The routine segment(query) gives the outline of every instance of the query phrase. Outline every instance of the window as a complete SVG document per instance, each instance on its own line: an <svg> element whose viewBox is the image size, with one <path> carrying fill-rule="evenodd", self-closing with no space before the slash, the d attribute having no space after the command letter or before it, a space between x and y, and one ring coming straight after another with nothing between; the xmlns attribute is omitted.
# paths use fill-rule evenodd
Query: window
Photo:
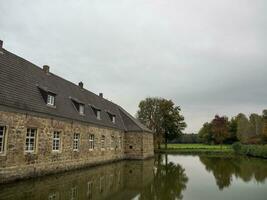
<svg viewBox="0 0 267 200"><path fill-rule="evenodd" d="M48 94L47 97L47 105L54 106L55 106L55 96L51 95L52 94Z"/></svg>
<svg viewBox="0 0 267 200"><path fill-rule="evenodd" d="M60 132L56 131L53 133L53 137L52 150L55 151L59 151L60 149Z"/></svg>
<svg viewBox="0 0 267 200"><path fill-rule="evenodd" d="M84 115L85 113L85 103L80 101L81 100L75 99L77 98L70 97L75 108L80 115Z"/></svg>
<svg viewBox="0 0 267 200"><path fill-rule="evenodd" d="M72 187L71 190L71 200L73 200L77 199L78 195L78 191L76 186L74 187Z"/></svg>
<svg viewBox="0 0 267 200"><path fill-rule="evenodd" d="M48 200L59 200L59 193L57 192L53 192L55 193L50 193L48 197Z"/></svg>
<svg viewBox="0 0 267 200"><path fill-rule="evenodd" d="M114 123L116 123L116 118L114 114L112 117L112 123L116 124Z"/></svg>
<svg viewBox="0 0 267 200"><path fill-rule="evenodd" d="M84 115L84 105L83 104L79 104L79 113L82 115Z"/></svg>
<svg viewBox="0 0 267 200"><path fill-rule="evenodd" d="M51 200L56 200L56 194L54 193L50 194L49 193L48 199Z"/></svg>
<svg viewBox="0 0 267 200"><path fill-rule="evenodd" d="M52 91L45 86L42 86L37 84L37 86L44 101L47 105L51 106L55 106L55 103L56 93Z"/></svg>
<svg viewBox="0 0 267 200"><path fill-rule="evenodd" d="M73 149L74 151L78 151L79 149L79 143L80 135L78 133L74 133L73 144Z"/></svg>
<svg viewBox="0 0 267 200"><path fill-rule="evenodd" d="M27 152L31 153L35 151L36 147L36 141L37 129L32 128L28 128L27 131L26 137L25 152Z"/></svg>
<svg viewBox="0 0 267 200"><path fill-rule="evenodd" d="M0 153L3 153L4 152L5 144L5 127L4 126L0 126Z"/></svg>
<svg viewBox="0 0 267 200"><path fill-rule="evenodd" d="M96 106L91 106L92 109L95 115L98 120L101 120L101 109L94 107Z"/></svg>
<svg viewBox="0 0 267 200"><path fill-rule="evenodd" d="M115 175L111 174L109 176L109 189L112 190L112 186L114 186L115 185L114 180L114 176Z"/></svg>
<svg viewBox="0 0 267 200"><path fill-rule="evenodd" d="M91 134L89 136L89 149L92 150L94 149L94 136L95 135Z"/></svg>
<svg viewBox="0 0 267 200"><path fill-rule="evenodd" d="M96 116L99 121L101 118L101 114L100 110L97 110L96 112Z"/></svg>
<svg viewBox="0 0 267 200"><path fill-rule="evenodd" d="M115 147L115 137L113 136L111 136L111 149L114 149Z"/></svg>
<svg viewBox="0 0 267 200"><path fill-rule="evenodd" d="M106 136L102 135L101 140L101 148L104 149L105 147L105 137Z"/></svg>
<svg viewBox="0 0 267 200"><path fill-rule="evenodd" d="M116 121L116 116L113 114L109 112L107 112L109 116L109 117L113 124L114 123L115 125Z"/></svg>
<svg viewBox="0 0 267 200"><path fill-rule="evenodd" d="M122 137L119 137L118 144L118 148L121 149L122 147Z"/></svg>
<svg viewBox="0 0 267 200"><path fill-rule="evenodd" d="M100 185L99 190L100 188L100 192L101 194L104 190L104 177L102 177L104 176L100 177Z"/></svg>
<svg viewBox="0 0 267 200"><path fill-rule="evenodd" d="M88 199L93 199L92 196L93 198L92 192L93 186L93 182L91 181L90 180L87 184L88 188L87 189L87 195Z"/></svg>
<svg viewBox="0 0 267 200"><path fill-rule="evenodd" d="M120 186L121 180L121 171L119 170L117 175L118 179L118 183Z"/></svg>

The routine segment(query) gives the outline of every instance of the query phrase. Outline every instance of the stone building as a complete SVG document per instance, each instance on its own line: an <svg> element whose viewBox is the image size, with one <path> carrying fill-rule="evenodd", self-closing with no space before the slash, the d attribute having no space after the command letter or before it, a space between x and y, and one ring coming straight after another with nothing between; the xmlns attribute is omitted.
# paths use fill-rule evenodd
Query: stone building
<svg viewBox="0 0 267 200"><path fill-rule="evenodd" d="M127 112L122 107L105 99L102 93L97 95L89 91L84 88L82 82L76 85L50 72L49 67L45 65L41 68L18 56L4 49L2 40L0 42L0 183L27 177L31 177L63 171L117 160L128 159L144 159L153 156L154 152L153 145L153 135L151 131L144 126Z"/></svg>

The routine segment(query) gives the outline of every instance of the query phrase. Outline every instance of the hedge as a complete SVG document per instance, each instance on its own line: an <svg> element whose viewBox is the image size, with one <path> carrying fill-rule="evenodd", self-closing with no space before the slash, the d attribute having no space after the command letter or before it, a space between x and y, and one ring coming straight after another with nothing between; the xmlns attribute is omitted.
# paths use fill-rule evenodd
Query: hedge
<svg viewBox="0 0 267 200"><path fill-rule="evenodd" d="M243 155L252 156L256 157L267 158L267 145L244 145L238 142L233 144L233 148L236 153Z"/></svg>

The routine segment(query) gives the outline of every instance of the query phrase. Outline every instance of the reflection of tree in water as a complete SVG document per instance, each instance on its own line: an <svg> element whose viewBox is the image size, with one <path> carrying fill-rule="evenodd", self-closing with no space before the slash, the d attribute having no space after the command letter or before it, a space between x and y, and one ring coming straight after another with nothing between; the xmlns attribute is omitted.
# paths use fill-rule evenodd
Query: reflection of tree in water
<svg viewBox="0 0 267 200"><path fill-rule="evenodd" d="M220 190L222 190L226 187L230 187L233 177L234 176L238 178L241 178L243 181L248 182L254 179L259 183L263 183L266 180L267 176L267 161L262 159L249 158L245 157L220 157L204 156L200 156L200 160L205 166L207 171L212 172L216 180L217 186L218 186Z"/></svg>
<svg viewBox="0 0 267 200"><path fill-rule="evenodd" d="M200 160L205 166L207 171L212 172L216 180L217 185L221 191L224 187L229 187L232 181L232 174L233 174L235 170L235 166L232 165L229 161L224 158L219 158L215 157L211 158L211 157L200 156Z"/></svg>
<svg viewBox="0 0 267 200"><path fill-rule="evenodd" d="M183 199L182 191L186 190L186 185L188 181L188 178L185 173L185 170L181 165L172 163L167 161L167 154L165 162L163 162L163 155L158 155L158 159L156 161L154 173L154 180L152 184L148 186L142 191L140 200L141 199L147 199L168 200L174 200Z"/></svg>

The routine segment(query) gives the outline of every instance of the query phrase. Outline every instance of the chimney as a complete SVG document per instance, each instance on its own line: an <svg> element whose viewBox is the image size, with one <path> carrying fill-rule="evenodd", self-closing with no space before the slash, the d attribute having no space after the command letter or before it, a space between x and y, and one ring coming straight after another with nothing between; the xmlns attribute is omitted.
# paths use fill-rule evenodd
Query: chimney
<svg viewBox="0 0 267 200"><path fill-rule="evenodd" d="M83 82L79 82L79 84L78 84L81 89L83 89Z"/></svg>
<svg viewBox="0 0 267 200"><path fill-rule="evenodd" d="M47 74L49 74L49 70L50 68L48 65L44 65L43 67L43 71Z"/></svg>
<svg viewBox="0 0 267 200"><path fill-rule="evenodd" d="M0 49L4 48L3 47L3 42L4 41L0 40Z"/></svg>
<svg viewBox="0 0 267 200"><path fill-rule="evenodd" d="M103 97L103 93L99 93L99 95L102 99Z"/></svg>

